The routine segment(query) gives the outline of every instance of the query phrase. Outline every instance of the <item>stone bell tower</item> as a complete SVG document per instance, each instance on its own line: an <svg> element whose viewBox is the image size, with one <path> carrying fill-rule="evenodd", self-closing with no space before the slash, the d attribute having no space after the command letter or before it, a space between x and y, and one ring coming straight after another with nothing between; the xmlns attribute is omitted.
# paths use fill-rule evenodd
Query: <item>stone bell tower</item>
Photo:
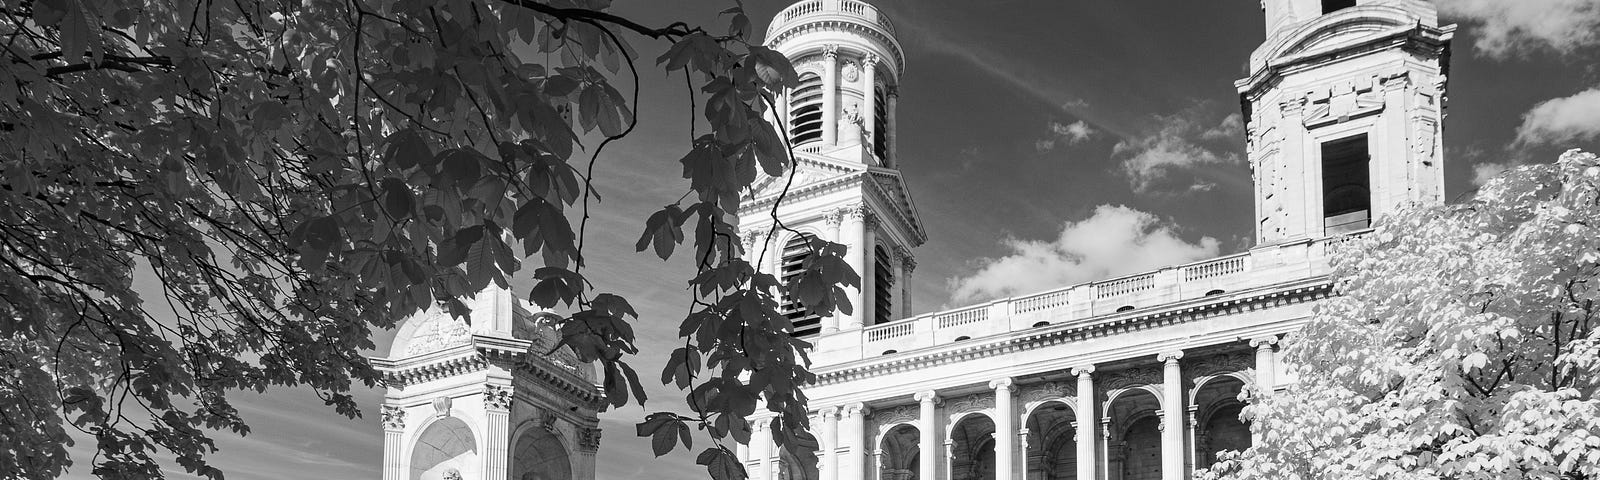
<svg viewBox="0 0 1600 480"><path fill-rule="evenodd" d="M384 433L383 480L592 480L600 435L597 413L604 401L590 365L583 364L565 347L550 353L560 338L551 325L554 316L514 297L510 291L492 287L466 302L472 309L470 325L436 307L404 321L386 358L373 358L373 365L383 373L389 386L381 412Z"/></svg>
<svg viewBox="0 0 1600 480"><path fill-rule="evenodd" d="M1368 229L1374 220L1409 204L1436 204L1444 201L1441 134L1453 25L1440 25L1435 7L1426 0L1264 0L1267 40L1250 55L1250 76L1236 83L1247 122L1248 156L1255 176L1257 243L1265 245Z"/></svg>
<svg viewBox="0 0 1600 480"><path fill-rule="evenodd" d="M784 310L796 326L795 335L809 338L816 347L814 357L833 350L859 348L860 328L905 317L910 312L907 283L916 263L910 251L925 242L926 236L900 170L895 140L897 91L905 59L889 19L878 8L859 0L803 0L777 13L766 33L765 45L787 56L799 74L799 86L782 93L769 117L793 145L797 162L792 183L786 178L758 179L753 196L742 204L738 219L750 258L760 269L786 279L799 273L809 251L802 236L782 230L768 238L773 222L770 209L782 198L776 216L790 229L849 246L848 264L862 276L862 289L847 288L852 313L811 311L792 299L784 299Z"/></svg>

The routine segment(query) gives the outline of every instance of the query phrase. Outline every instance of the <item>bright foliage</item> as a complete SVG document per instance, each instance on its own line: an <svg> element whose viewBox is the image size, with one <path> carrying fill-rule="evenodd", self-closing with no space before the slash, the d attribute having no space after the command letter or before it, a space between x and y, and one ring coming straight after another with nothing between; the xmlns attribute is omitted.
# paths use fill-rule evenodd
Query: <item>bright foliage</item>
<svg viewBox="0 0 1600 480"><path fill-rule="evenodd" d="M1336 297L1326 302L1287 348L1287 360L1296 366L1299 382L1246 408L1258 438L1256 446L1200 477L1251 479L1492 479L1509 478L1600 479L1600 338L1596 334L1600 276L1600 158L1572 150L1554 164L1525 166L1501 175L1480 189L1472 200L1460 204L1411 209L1381 222L1375 230L1350 244L1334 258Z"/></svg>
<svg viewBox="0 0 1600 480"><path fill-rule="evenodd" d="M462 298L525 270L536 280L528 299L565 312L564 339L584 361L599 361L611 406L644 399L639 377L625 359L637 351L628 318L638 315L623 297L596 292L606 279L584 276L584 225L598 196L590 181L608 143L632 131L639 75L629 38L672 43L660 68L684 75L708 130L686 141L684 199L649 218L640 244L664 258L689 239L697 268L682 344L661 377L690 391L687 413L657 413L640 427L662 450L697 424L719 441L699 456L716 479L744 476L724 438L747 442L758 396L769 398L779 442L809 462L805 404L796 387L812 378L775 296L790 288L814 310L831 311L843 297L839 285L860 282L840 258L844 247L819 240L807 274L788 286L746 264L730 216L758 175L783 176L791 163L786 140L764 119L773 93L796 80L784 56L750 42L750 23L739 5L725 11L723 34L679 23L653 29L607 12L609 0L309 0L278 2L26 0L0 3L0 39L6 43L0 83L0 375L0 478L53 478L69 465L67 427L82 431L97 442L92 472L105 478L160 478L157 457L173 456L186 471L221 478L204 456L214 449L207 430L247 431L227 393L281 386L312 387L343 415L359 414L347 391L354 384L374 385L378 378L359 352L372 347L370 332L428 307L466 314ZM155 279L166 298L140 298L134 278Z"/></svg>

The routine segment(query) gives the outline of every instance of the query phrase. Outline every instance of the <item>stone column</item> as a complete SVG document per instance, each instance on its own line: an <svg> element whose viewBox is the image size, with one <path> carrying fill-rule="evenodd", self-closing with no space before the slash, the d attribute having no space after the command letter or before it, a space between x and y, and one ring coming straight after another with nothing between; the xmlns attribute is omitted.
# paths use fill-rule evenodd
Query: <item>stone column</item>
<svg viewBox="0 0 1600 480"><path fill-rule="evenodd" d="M1264 394L1270 394L1276 387L1275 369L1276 371L1275 347L1278 341L1277 337L1269 335L1250 340L1250 345L1256 349L1255 356L1255 382L1259 390Z"/></svg>
<svg viewBox="0 0 1600 480"><path fill-rule="evenodd" d="M1157 359L1164 363L1164 374L1161 429L1162 433L1162 464L1163 480L1180 480L1186 477L1183 471L1184 462L1183 443L1183 393L1181 372L1178 360L1183 356L1182 351L1161 352Z"/></svg>
<svg viewBox="0 0 1600 480"><path fill-rule="evenodd" d="M824 63L822 109L822 138L825 145L832 146L838 143L837 135L839 112L838 108L839 98L839 77L837 57L838 45L823 45Z"/></svg>
<svg viewBox="0 0 1600 480"><path fill-rule="evenodd" d="M405 412L402 407L394 405L382 405L381 410L382 423L384 431L384 444L382 480L404 480L403 459L403 439L405 427Z"/></svg>
<svg viewBox="0 0 1600 480"><path fill-rule="evenodd" d="M820 450L819 480L837 480L839 471L839 457L836 452L839 445L838 438L838 407L824 407L819 413L821 424L821 435L818 439Z"/></svg>
<svg viewBox="0 0 1600 480"><path fill-rule="evenodd" d="M1077 376L1076 401L1076 409L1075 413L1077 426L1076 436L1077 460L1077 479L1090 480L1096 478L1097 454L1096 444L1098 439L1094 433L1095 427L1095 391L1091 374L1096 370L1093 364L1072 369L1072 373Z"/></svg>
<svg viewBox="0 0 1600 480"><path fill-rule="evenodd" d="M746 464L752 480L776 480L767 476L772 468L771 461L773 454L773 442L768 430L768 419L759 419L753 422L753 430L751 440L751 453L753 458ZM750 466L757 467L751 470Z"/></svg>
<svg viewBox="0 0 1600 480"><path fill-rule="evenodd" d="M878 140L876 129L876 97L875 93L876 77L876 66L880 58L874 54L869 54L861 61L862 75L862 85L863 99L861 115L863 119L863 130L869 142L865 146L869 157L877 158L875 154ZM883 159L878 158L879 165L883 165Z"/></svg>
<svg viewBox="0 0 1600 480"><path fill-rule="evenodd" d="M1014 405L1013 390L1014 380L1008 377L990 381L989 386L994 390L995 400L995 458L996 480L1003 480L1014 479L1017 471L1014 464L1016 430L1013 409Z"/></svg>
<svg viewBox="0 0 1600 480"><path fill-rule="evenodd" d="M879 134L885 136L888 143L889 158L885 159L885 164L890 168L898 168L897 143L897 120L896 113L898 98L898 86L894 85L886 85L887 109L887 131Z"/></svg>
<svg viewBox="0 0 1600 480"><path fill-rule="evenodd" d="M865 311L863 304L865 281L867 274L865 259L870 258L863 255L864 227L864 206L857 205L843 208L840 212L843 216L840 231L841 244L847 246L846 260L849 267L863 277L861 288L845 287L846 296L852 307L851 313L845 317L845 324L839 327L846 330L859 329L864 325Z"/></svg>
<svg viewBox="0 0 1600 480"><path fill-rule="evenodd" d="M940 399L935 391L930 390L917 393L914 398L920 403L920 413L918 427L920 436L919 447L919 470L924 477L929 477L938 471L938 459L941 455L940 444L938 440L939 426L936 407Z"/></svg>
<svg viewBox="0 0 1600 480"><path fill-rule="evenodd" d="M578 433L578 450L580 457L579 472L576 472L575 480L595 480L595 457L601 442L602 430L597 427L580 426L575 429Z"/></svg>
<svg viewBox="0 0 1600 480"><path fill-rule="evenodd" d="M827 240L832 242L850 244L841 240L841 225L844 220L844 211L837 209L826 212L825 219ZM841 315L839 311L829 315L823 316L821 320L822 328L822 333L831 333L839 330L840 319ZM848 253L846 254L847 262L850 257Z"/></svg>
<svg viewBox="0 0 1600 480"><path fill-rule="evenodd" d="M485 385L483 396L487 427L483 433L486 443L483 453L484 465L482 470L485 480L506 480L509 475L509 410L513 401L513 391L511 386Z"/></svg>
<svg viewBox="0 0 1600 480"><path fill-rule="evenodd" d="M917 265L916 261L909 248L903 247L898 247L901 251L902 255L901 264L901 276L898 280L901 286L900 303L901 311L900 318L911 318L913 315L911 297L911 277Z"/></svg>
<svg viewBox="0 0 1600 480"><path fill-rule="evenodd" d="M855 403L844 406L842 414L843 427L839 433L839 450L836 454L841 455L843 459L840 463L839 480L866 480L865 470L868 466L865 456L869 450L865 444L865 417L867 410L863 403Z"/></svg>
<svg viewBox="0 0 1600 480"><path fill-rule="evenodd" d="M879 219L871 212L866 210L866 204L862 204L860 213L863 226L863 245L862 254L864 267L861 271L863 289L862 294L862 304L859 308L863 315L863 325L874 325L877 319L876 310L876 277L875 273L876 265L876 232Z"/></svg>

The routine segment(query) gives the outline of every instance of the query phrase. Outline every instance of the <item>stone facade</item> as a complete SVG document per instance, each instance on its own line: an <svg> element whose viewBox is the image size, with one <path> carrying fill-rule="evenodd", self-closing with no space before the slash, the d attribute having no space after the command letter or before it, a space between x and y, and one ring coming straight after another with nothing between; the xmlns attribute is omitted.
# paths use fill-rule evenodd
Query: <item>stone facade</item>
<svg viewBox="0 0 1600 480"><path fill-rule="evenodd" d="M1306 322L1316 304L1333 294L1327 258L1371 221L1407 204L1442 202L1441 130L1449 45L1454 26L1440 25L1432 5L1420 0L1360 0L1349 4L1311 0L1263 0L1268 38L1251 57L1251 75L1237 83L1247 124L1248 153L1256 180L1257 246L1238 254L1141 273L876 324L871 314L835 315L812 340L817 383L807 387L821 449L818 477L823 480L937 480L1183 479L1215 462L1219 451L1248 448L1254 439L1239 413L1248 395L1270 395L1277 387L1295 382L1295 370L1279 361L1278 340ZM792 185L778 209L783 220L868 253L888 235L899 279L916 264L909 251L924 239L908 195L868 181L899 178L895 157L877 158L834 136L796 147L802 168L820 172ZM891 24L876 9L855 0L805 0L781 12L768 32L769 44L827 80L825 92L843 92L836 78L868 54L877 56L896 81L903 66ZM765 431L758 430L741 457L754 480L777 480L791 470ZM770 229L763 216L780 197L771 189L759 192L744 228L758 236ZM865 278L878 277L871 255L851 260ZM821 101L829 113L844 99ZM871 296L871 284L851 302Z"/></svg>

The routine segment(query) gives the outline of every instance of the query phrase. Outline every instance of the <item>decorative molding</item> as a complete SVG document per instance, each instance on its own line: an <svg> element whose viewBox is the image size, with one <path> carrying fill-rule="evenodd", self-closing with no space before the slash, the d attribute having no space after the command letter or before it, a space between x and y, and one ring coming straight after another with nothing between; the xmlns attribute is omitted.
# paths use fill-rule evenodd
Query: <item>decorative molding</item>
<svg viewBox="0 0 1600 480"><path fill-rule="evenodd" d="M977 412L993 408L995 404L995 395L987 393L980 393L957 398L947 404L947 410L951 415L973 412Z"/></svg>
<svg viewBox="0 0 1600 480"><path fill-rule="evenodd" d="M1207 376L1246 371L1254 368L1254 356L1245 352L1226 353L1199 358L1192 366L1187 367L1188 373L1193 377Z"/></svg>
<svg viewBox="0 0 1600 480"><path fill-rule="evenodd" d="M1049 400L1056 400L1071 397L1076 395L1076 387L1065 382L1047 382L1045 383L1026 385L1022 387L1020 397L1023 402L1033 402Z"/></svg>
<svg viewBox="0 0 1600 480"><path fill-rule="evenodd" d="M1146 366L1114 371L1106 375L1103 388L1108 391L1128 388L1145 385L1157 385L1163 383L1163 372L1158 368Z"/></svg>
<svg viewBox="0 0 1600 480"><path fill-rule="evenodd" d="M472 338L470 327L464 322L455 318L444 309L435 309L433 313L422 319L422 324L412 334L411 338L407 342L403 355L409 357L444 350L451 347L470 343Z"/></svg>
<svg viewBox="0 0 1600 480"><path fill-rule="evenodd" d="M540 410L540 424L541 428L548 432L553 433L558 432L559 428L558 422L559 418L554 410L542 408Z"/></svg>
<svg viewBox="0 0 1600 480"><path fill-rule="evenodd" d="M877 410L873 415L873 420L876 424L881 426L892 425L902 423L915 422L921 414L917 405L903 405Z"/></svg>
<svg viewBox="0 0 1600 480"><path fill-rule="evenodd" d="M490 384L485 386L483 393L485 409L494 410L509 410L514 400L513 388L509 386L496 385Z"/></svg>
<svg viewBox="0 0 1600 480"><path fill-rule="evenodd" d="M381 421L385 430L404 430L406 413L402 407L393 405L383 405L381 408Z"/></svg>
<svg viewBox="0 0 1600 480"><path fill-rule="evenodd" d="M857 82L860 78L861 67L856 61L846 61L841 70L841 77L844 82L849 83Z"/></svg>
<svg viewBox="0 0 1600 480"><path fill-rule="evenodd" d="M838 227L842 223L845 213L843 209L838 208L834 209L830 209L824 213L824 219L826 224L831 227Z"/></svg>

